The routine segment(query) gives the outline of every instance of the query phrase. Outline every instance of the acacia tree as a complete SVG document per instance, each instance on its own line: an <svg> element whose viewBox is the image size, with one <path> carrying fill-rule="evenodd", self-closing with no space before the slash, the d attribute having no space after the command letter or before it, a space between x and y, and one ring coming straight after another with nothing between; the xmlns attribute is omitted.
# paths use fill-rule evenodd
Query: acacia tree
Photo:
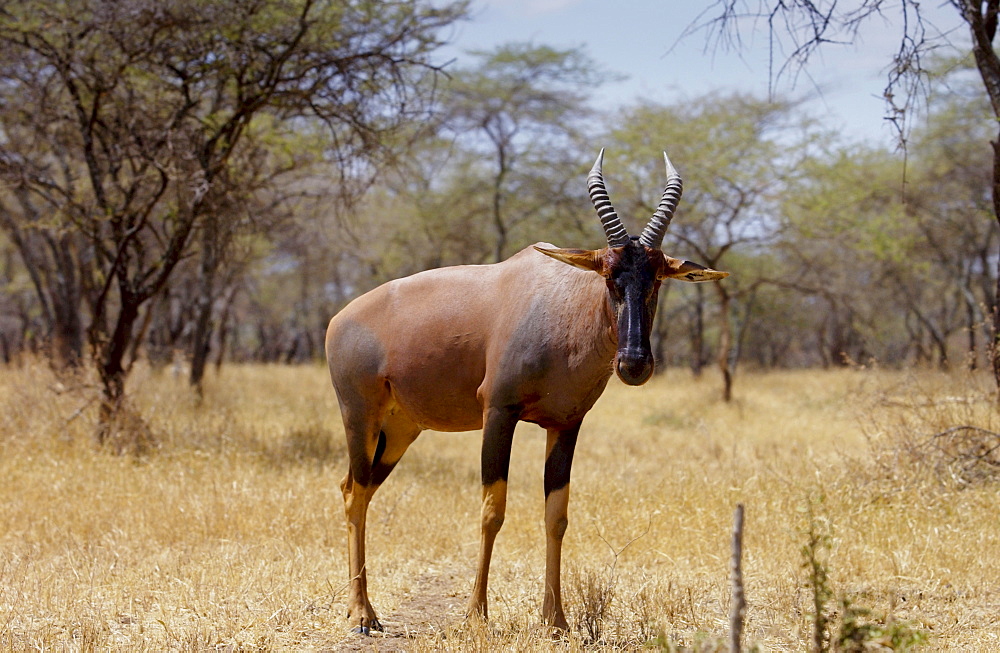
<svg viewBox="0 0 1000 653"><path fill-rule="evenodd" d="M329 171L323 164L324 135L297 125L282 124L269 119L258 122L248 131L247 140L238 157L230 160L224 187L239 191L222 193L211 209L216 219L201 222L195 245L198 262L195 307L190 347L190 383L200 398L212 337L219 326L218 345L221 350L225 343L225 323L240 277L248 271L254 251L245 247L245 241L256 235L266 240L297 213L307 213L321 201L327 208L355 191L353 186L331 188L328 183Z"/></svg>
<svg viewBox="0 0 1000 653"><path fill-rule="evenodd" d="M811 341L810 347L825 367L864 361L875 354L886 361L885 350L877 351L877 345L894 340L877 330L902 331L903 324L897 317L905 312L898 288L919 278L917 266L905 267L907 256L914 251L915 232L900 202L899 184L901 161L884 150L855 145L844 149L836 149L803 161L796 180L783 195L779 214L783 222L780 237L773 247L777 269L781 271L773 283L798 295L804 316L810 323L798 339Z"/></svg>
<svg viewBox="0 0 1000 653"><path fill-rule="evenodd" d="M981 357L980 332L989 344L991 332L990 325L995 308L996 268L991 264L996 248L1000 225L992 218L990 152L981 147L995 127L982 117L991 111L985 99L960 66L958 80L946 78L948 92L931 94L927 125L915 131L911 149L913 162L909 175L907 202L913 224L920 231L923 251L915 252L916 261L933 261L933 273L939 284L943 278L949 282L952 301L960 307L954 313L963 313L961 326L966 336L966 362L975 369ZM931 304L943 297L929 297Z"/></svg>
<svg viewBox="0 0 1000 653"><path fill-rule="evenodd" d="M35 283L40 296L52 297L51 284L73 281L71 304L87 303L90 320L85 332L102 387L99 439L106 440L123 408L128 352L136 336L141 308L165 287L200 225L225 217L212 212L226 197L241 191L232 169L256 120L265 115L282 122L316 120L326 124L331 152L344 176L358 169L355 156L377 157L383 134L424 112L427 85L417 81L436 70L430 56L441 43L438 32L464 14L464 2L433 3L420 0L319 2L314 0L288 0L272 3L189 0L77 0L55 4L36 0L10 0L0 5L0 172L18 206L5 196L2 226L15 238L30 231L50 244L45 251L17 244L26 267L41 270L37 257L56 273Z"/></svg>
<svg viewBox="0 0 1000 653"><path fill-rule="evenodd" d="M522 220L553 204L552 188L547 182L555 177L550 171L560 171L562 179L567 179L566 164L575 170L581 164L575 156L576 136L582 120L591 113L586 103L587 94L609 78L580 49L560 50L523 43L501 45L493 51L475 53L480 59L479 65L457 71L445 90L445 125L470 155L468 163L473 170L484 171L479 177L487 181L484 186L493 233L492 259L499 262L508 254L511 231ZM547 181L542 184L533 183L540 178Z"/></svg>
<svg viewBox="0 0 1000 653"><path fill-rule="evenodd" d="M766 24L772 44L772 52L782 52L785 59L776 66L778 73L804 65L818 49L832 43L853 42L863 24L873 19L882 19L891 12L895 12L900 36L898 49L889 68L889 77L885 95L889 104L891 120L905 121L927 74L925 55L940 43L928 26L926 10L919 0L905 0L889 5L882 0L858 0L848 5L831 0L826 2L810 0L717 0L702 15L701 20L688 28L688 32L704 30L724 43L739 43L740 23ZM983 89L990 102L993 123L991 193L993 219L1000 223L1000 60L995 43L1000 12L1000 0L948 0L969 33L969 45ZM991 357L994 379L1000 389L1000 267L995 277ZM900 121L901 135L906 133ZM994 265L1000 266L1000 257Z"/></svg>

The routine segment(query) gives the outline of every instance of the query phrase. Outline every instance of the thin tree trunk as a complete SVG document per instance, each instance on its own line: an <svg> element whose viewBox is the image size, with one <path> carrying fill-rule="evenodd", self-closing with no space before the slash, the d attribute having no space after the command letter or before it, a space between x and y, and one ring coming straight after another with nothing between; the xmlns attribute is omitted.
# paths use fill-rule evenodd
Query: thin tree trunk
<svg viewBox="0 0 1000 653"><path fill-rule="evenodd" d="M229 333L229 317L237 292L237 286L233 284L224 302L218 324L217 350L214 365L216 374L219 374L225 357L228 337Z"/></svg>
<svg viewBox="0 0 1000 653"><path fill-rule="evenodd" d="M972 52L986 92L990 100L995 119L1000 119L1000 61L992 43L997 31L997 21L998 1L963 0L956 4L969 26L972 45ZM998 258L996 285L994 295L996 300L993 312L993 334L990 355L995 381L998 391L997 397L1000 401L1000 328L1000 258ZM993 143L992 199L995 220L1000 221L1000 133Z"/></svg>
<svg viewBox="0 0 1000 653"><path fill-rule="evenodd" d="M129 347L128 364L129 369L138 360L140 348L146 338L153 320L155 305L153 302L149 302L143 316L138 332L132 340L131 346Z"/></svg>
<svg viewBox="0 0 1000 653"><path fill-rule="evenodd" d="M921 314L917 313L917 317L923 325L933 345L937 352L937 367L942 370L947 370L949 366L949 361L947 347L947 334L938 329L930 320L924 318Z"/></svg>
<svg viewBox="0 0 1000 653"><path fill-rule="evenodd" d="M214 287L215 273L218 266L217 246L214 220L207 220L203 226L202 241L201 264L199 274L196 320L193 338L190 383L198 396L202 396L204 374L210 350L210 341L212 330L211 316L214 300Z"/></svg>
<svg viewBox="0 0 1000 653"><path fill-rule="evenodd" d="M697 378L701 376L705 362L704 345L704 293L702 285L698 284L694 284L695 288L695 300L693 322L691 333L691 359L690 363L693 375Z"/></svg>
<svg viewBox="0 0 1000 653"><path fill-rule="evenodd" d="M499 262L503 260L508 238L508 232L507 227L503 220L503 189L504 181L508 171L507 164L506 150L502 143L498 143L497 161L498 171L494 181L492 204L493 221L496 231L496 240L494 250L494 262Z"/></svg>
<svg viewBox="0 0 1000 653"><path fill-rule="evenodd" d="M977 325L977 308L975 298L971 290L966 287L963 292L966 308L967 350L967 358L966 365L969 370L974 371L978 369L979 364L978 341L977 332L979 327Z"/></svg>
<svg viewBox="0 0 1000 653"><path fill-rule="evenodd" d="M730 295L723 285L718 282L714 282L720 299L720 329L719 348L717 362L723 377L723 399L727 402L732 401L733 372L731 364L732 332L730 317Z"/></svg>
<svg viewBox="0 0 1000 653"><path fill-rule="evenodd" d="M994 308L993 313L993 336L990 354L995 383L998 390L998 400L1000 400L1000 257L998 257ZM994 155L993 160L992 183L992 196L995 219L1000 223L1000 134L997 139L992 143ZM1000 111L996 111L998 119L1000 117Z"/></svg>
<svg viewBox="0 0 1000 653"><path fill-rule="evenodd" d="M50 239L46 233L46 239L50 247L55 265L55 278L52 291L52 303L55 322L53 326L54 347L58 363L65 367L76 367L81 363L83 355L84 330L80 312L82 300L82 290L76 261L72 253L71 236L65 233Z"/></svg>
<svg viewBox="0 0 1000 653"><path fill-rule="evenodd" d="M54 321L52 325L52 354L56 365L61 368L73 368L78 366L82 360L83 348L83 328L80 316L80 297L78 294L73 298L62 296L54 297L52 302Z"/></svg>
<svg viewBox="0 0 1000 653"><path fill-rule="evenodd" d="M124 364L124 360L132 339L133 327L138 319L139 305L136 296L122 289L120 293L121 302L114 330L110 337L99 331L91 331L91 338L102 388L102 400L99 412L99 419L97 436L99 444L105 444L113 434L124 411L125 381L128 371Z"/></svg>

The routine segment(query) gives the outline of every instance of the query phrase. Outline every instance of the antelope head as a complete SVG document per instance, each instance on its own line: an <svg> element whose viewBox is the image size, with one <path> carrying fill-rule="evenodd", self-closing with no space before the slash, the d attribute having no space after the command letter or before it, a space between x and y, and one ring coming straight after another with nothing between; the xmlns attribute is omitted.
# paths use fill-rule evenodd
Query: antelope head
<svg viewBox="0 0 1000 653"><path fill-rule="evenodd" d="M599 274L606 280L609 302L613 312L618 345L613 366L618 377L627 385L641 385L651 377L654 369L654 360L650 344L650 334L660 285L666 278L692 282L713 281L727 277L728 273L710 269L692 262L669 257L662 252L661 244L682 194L682 179L664 152L667 181L660 201L652 217L639 236L630 236L613 208L602 178L603 148L588 176L588 190L607 237L607 247L596 250L535 248L540 252L570 265Z"/></svg>

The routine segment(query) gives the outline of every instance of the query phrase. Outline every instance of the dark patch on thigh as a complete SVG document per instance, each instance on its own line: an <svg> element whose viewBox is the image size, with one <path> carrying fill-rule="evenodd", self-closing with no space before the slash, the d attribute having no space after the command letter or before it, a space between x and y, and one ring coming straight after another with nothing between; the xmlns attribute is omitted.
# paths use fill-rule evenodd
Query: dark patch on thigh
<svg viewBox="0 0 1000 653"><path fill-rule="evenodd" d="M381 462L373 466L371 479L372 485L377 486L383 484L394 468L396 463L381 463Z"/></svg>
<svg viewBox="0 0 1000 653"><path fill-rule="evenodd" d="M385 450L386 446L386 435L384 430L379 430L378 440L372 463L373 468L378 465Z"/></svg>
<svg viewBox="0 0 1000 653"><path fill-rule="evenodd" d="M389 475L393 469L396 463L383 463L381 460L386 448L386 433L382 430L380 430L374 458L372 464L371 479L372 485L381 485Z"/></svg>
<svg viewBox="0 0 1000 653"><path fill-rule="evenodd" d="M327 357L332 381L342 405L346 404L353 409L361 409L376 396L381 381L380 372L385 362L386 353L376 334L371 327L348 318L339 321L327 344Z"/></svg>

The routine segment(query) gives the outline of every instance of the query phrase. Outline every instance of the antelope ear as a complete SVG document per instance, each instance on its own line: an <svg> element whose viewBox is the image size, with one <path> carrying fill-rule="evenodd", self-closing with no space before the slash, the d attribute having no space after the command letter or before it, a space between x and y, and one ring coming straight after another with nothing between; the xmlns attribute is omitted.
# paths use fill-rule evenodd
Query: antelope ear
<svg viewBox="0 0 1000 653"><path fill-rule="evenodd" d="M604 262L601 250L565 249L557 248L551 249L534 246L534 249L543 254L565 263L581 269L596 272L604 277Z"/></svg>
<svg viewBox="0 0 1000 653"><path fill-rule="evenodd" d="M665 263L658 276L659 280L672 279L693 282L699 282L719 280L729 276L728 272L714 270L689 261L664 256Z"/></svg>

